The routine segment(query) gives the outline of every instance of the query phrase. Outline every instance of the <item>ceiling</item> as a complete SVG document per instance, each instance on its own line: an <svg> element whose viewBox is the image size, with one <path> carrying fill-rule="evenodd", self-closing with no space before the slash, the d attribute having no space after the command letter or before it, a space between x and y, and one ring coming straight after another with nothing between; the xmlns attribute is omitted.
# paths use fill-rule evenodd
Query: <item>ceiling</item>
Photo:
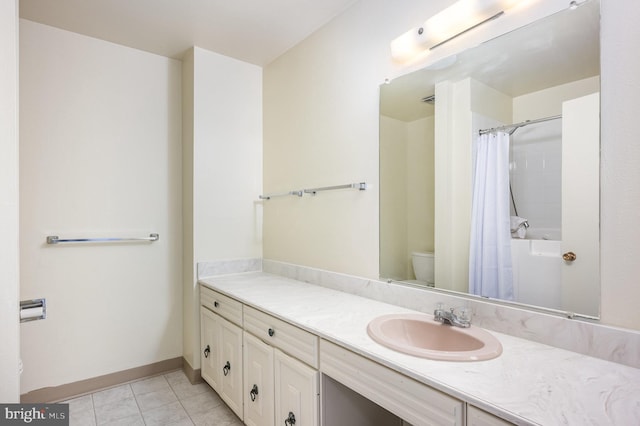
<svg viewBox="0 0 640 426"><path fill-rule="evenodd" d="M176 0L20 0L20 17L40 23L165 56L180 59L185 51L193 45L263 67L297 44L358 0Z"/></svg>
<svg viewBox="0 0 640 426"><path fill-rule="evenodd" d="M514 97L590 77L600 75L600 58L599 39L600 15L599 2L594 0L584 4L575 10L567 9L482 44L443 61L451 64L443 69L423 69L398 78L380 88L383 101L381 105L381 114L407 122L433 114L434 107L421 101L425 97L434 94L436 83L446 80L457 81L467 77L471 77L507 95Z"/></svg>

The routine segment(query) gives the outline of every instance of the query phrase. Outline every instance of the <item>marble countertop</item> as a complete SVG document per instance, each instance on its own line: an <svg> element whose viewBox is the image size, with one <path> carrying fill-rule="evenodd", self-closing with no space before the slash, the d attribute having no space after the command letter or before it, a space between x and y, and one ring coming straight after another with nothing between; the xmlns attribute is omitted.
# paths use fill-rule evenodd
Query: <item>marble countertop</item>
<svg viewBox="0 0 640 426"><path fill-rule="evenodd" d="M393 351L373 341L366 332L367 324L374 318L382 314L416 312L404 308L262 272L253 272L200 279L200 283L258 309L284 320L423 383L517 424L566 425L640 425L640 370L496 332L490 331L503 344L503 354L496 359L476 362L452 362L423 359Z"/></svg>

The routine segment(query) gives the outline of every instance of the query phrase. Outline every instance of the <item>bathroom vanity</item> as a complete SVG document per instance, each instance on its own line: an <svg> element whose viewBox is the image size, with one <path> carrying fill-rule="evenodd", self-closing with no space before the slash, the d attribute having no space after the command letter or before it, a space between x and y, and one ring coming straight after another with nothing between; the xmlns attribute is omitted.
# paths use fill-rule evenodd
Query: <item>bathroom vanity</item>
<svg viewBox="0 0 640 426"><path fill-rule="evenodd" d="M346 397L381 407L379 415L403 420L415 426L431 424L441 425L562 424L640 424L640 370L491 331L503 346L503 352L499 357L485 361L459 362L430 360L400 353L376 343L367 333L367 325L376 317L389 314L406 314L414 312L405 308L262 272L249 272L201 279L201 342L202 376L247 425L330 425L327 415L336 386L347 388ZM339 421L357 426L361 413L351 413L343 406L362 406L343 402Z"/></svg>

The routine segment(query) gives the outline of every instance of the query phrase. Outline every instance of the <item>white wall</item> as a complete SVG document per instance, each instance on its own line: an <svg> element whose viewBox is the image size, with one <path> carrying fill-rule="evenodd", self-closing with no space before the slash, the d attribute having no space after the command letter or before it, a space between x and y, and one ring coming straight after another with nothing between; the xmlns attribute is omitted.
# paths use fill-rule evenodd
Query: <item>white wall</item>
<svg viewBox="0 0 640 426"><path fill-rule="evenodd" d="M181 277L182 230L181 225L181 63L174 60L27 21L20 20L20 187L21 295L23 299L43 297L47 299L47 319L22 324L22 357L24 364L21 392L73 382L181 356L182 352ZM47 246L44 241L47 235L66 237L109 236L145 236L152 232L159 232L160 240L154 243Z"/></svg>
<svg viewBox="0 0 640 426"><path fill-rule="evenodd" d="M600 175L597 171L600 164L600 121L600 93L592 94L563 102L562 139L562 254L574 250L578 258L569 265L564 265L562 272L563 305L568 311L584 313L595 316L599 315L600 301L598 297L600 269L599 265L600 245L600 236L599 232L600 218L598 211L600 199Z"/></svg>
<svg viewBox="0 0 640 426"><path fill-rule="evenodd" d="M185 270L183 295L184 299L184 357L194 369L200 368L199 333L199 302L196 271L196 263L222 259L262 257L262 212L258 197L262 191L262 71L260 67L195 47L185 57L183 62L184 100L184 175Z"/></svg>
<svg viewBox="0 0 640 426"><path fill-rule="evenodd" d="M20 387L18 368L19 358L19 340L18 304L19 298L18 214L18 38L18 0L0 1L0 88L0 326L2 343L0 349L0 401L7 403L19 403Z"/></svg>
<svg viewBox="0 0 640 426"><path fill-rule="evenodd" d="M601 147L601 265L602 284L601 313L603 323L613 324L640 329L640 311L637 307L640 300L640 287L638 281L640 250L640 228L637 224L640 216L640 145L636 141L640 140L640 127L638 123L640 91L640 56L636 54L640 37L640 2L633 0L602 0L602 34Z"/></svg>
<svg viewBox="0 0 640 426"><path fill-rule="evenodd" d="M418 0L391 2L380 0L361 0L346 12L265 68L265 97L264 168L265 190L274 191L310 184L356 179L377 182L378 86L387 77L406 72L420 64L402 67L390 61L389 42L454 1L425 2ZM602 322L640 329L640 311L634 308L640 298L640 288L637 284L637 259L640 255L640 228L635 226L640 210L640 145L630 142L640 139L640 128L637 124L637 100L640 96L640 58L635 54L640 28L634 23L640 16L640 3L633 0L603 0L602 37L602 167ZM377 197L373 190L362 197L344 195L327 198L317 198L312 205L279 200L265 210L264 257L369 277L378 277L378 226ZM545 1L544 5L561 6L559 2Z"/></svg>

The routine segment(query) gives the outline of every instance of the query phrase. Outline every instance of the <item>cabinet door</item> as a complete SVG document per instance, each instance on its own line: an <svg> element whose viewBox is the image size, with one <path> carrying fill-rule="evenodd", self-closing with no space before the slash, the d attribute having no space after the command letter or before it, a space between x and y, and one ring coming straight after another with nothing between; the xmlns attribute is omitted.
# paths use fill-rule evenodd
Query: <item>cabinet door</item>
<svg viewBox="0 0 640 426"><path fill-rule="evenodd" d="M284 354L278 350L274 350L275 396L275 420L277 425L298 426L319 426L319 397L318 372L310 367Z"/></svg>
<svg viewBox="0 0 640 426"><path fill-rule="evenodd" d="M221 338L220 353L218 368L221 375L220 378L221 388L219 395L236 414L241 420L243 416L242 379L242 329L228 321L222 318L218 317L220 334Z"/></svg>
<svg viewBox="0 0 640 426"><path fill-rule="evenodd" d="M248 333L244 332L243 362L244 380L244 421L247 426L274 426L274 349L270 346Z"/></svg>
<svg viewBox="0 0 640 426"><path fill-rule="evenodd" d="M220 365L219 358L220 353L219 349L220 345L219 320L220 317L205 308L201 306L200 310L201 314L201 350L200 354L201 358L201 376L216 392L220 392L220 381L221 371L218 366Z"/></svg>

